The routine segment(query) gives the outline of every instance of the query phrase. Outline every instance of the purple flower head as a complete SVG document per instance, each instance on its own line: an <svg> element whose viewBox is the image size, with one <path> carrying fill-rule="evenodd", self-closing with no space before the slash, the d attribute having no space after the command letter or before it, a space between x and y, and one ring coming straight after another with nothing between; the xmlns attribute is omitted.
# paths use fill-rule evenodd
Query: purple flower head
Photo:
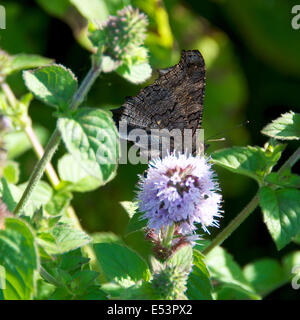
<svg viewBox="0 0 300 320"><path fill-rule="evenodd" d="M207 226L218 226L217 218L221 216L220 206L222 198L218 192L218 185L215 179L215 175L211 168L211 165L205 157L198 156L194 157L183 154L171 154L162 159L157 159L150 162L146 178L140 176L139 187L139 191L137 196L140 211L144 213L143 218L148 219L148 227L158 232L164 227L170 226L175 222L178 232L184 235L192 234L196 229L195 223L200 223L204 231L208 232Z"/></svg>

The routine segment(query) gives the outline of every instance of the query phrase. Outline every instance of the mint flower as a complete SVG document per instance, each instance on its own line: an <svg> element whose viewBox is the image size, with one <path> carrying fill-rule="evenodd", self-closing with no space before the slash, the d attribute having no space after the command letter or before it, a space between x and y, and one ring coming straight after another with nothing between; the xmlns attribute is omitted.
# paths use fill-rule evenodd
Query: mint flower
<svg viewBox="0 0 300 320"><path fill-rule="evenodd" d="M123 9L118 11L116 16L111 16L103 23L99 25L97 29L90 30L90 39L95 47L103 47L103 54L113 60L116 68L124 63L129 66L137 62L142 62L147 61L148 55L146 48L144 47L144 43L146 36L146 30L148 23L147 17L137 9L130 6L128 6Z"/></svg>
<svg viewBox="0 0 300 320"><path fill-rule="evenodd" d="M205 157L198 156L194 157L183 154L173 154L167 156L163 159L157 159L150 162L146 178L140 176L139 187L139 191L137 197L139 205L139 210L144 213L143 218L148 219L148 227L152 229L157 233L163 228L170 226L174 223L178 232L184 235L191 235L196 229L195 224L200 223L203 230L209 232L207 228L211 226L218 226L217 218L221 216L220 206L222 198L218 192L218 185L215 178L215 175L211 168L211 165Z"/></svg>

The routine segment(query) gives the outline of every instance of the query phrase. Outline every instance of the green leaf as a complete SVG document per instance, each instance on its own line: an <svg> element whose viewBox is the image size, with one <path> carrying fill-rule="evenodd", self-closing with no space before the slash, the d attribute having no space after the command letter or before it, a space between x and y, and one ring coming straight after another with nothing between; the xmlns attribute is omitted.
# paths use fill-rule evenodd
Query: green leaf
<svg viewBox="0 0 300 320"><path fill-rule="evenodd" d="M137 208L138 210L138 206L137 202L129 201L124 201L120 202L120 203L123 208L124 208L127 213L129 217L130 218L131 218L135 215Z"/></svg>
<svg viewBox="0 0 300 320"><path fill-rule="evenodd" d="M300 176L296 174L292 174L290 170L289 169L280 174L280 175L276 172L271 172L269 175L265 177L265 181L269 183L277 185L282 187L295 188L300 188Z"/></svg>
<svg viewBox="0 0 300 320"><path fill-rule="evenodd" d="M262 133L270 137L281 140L299 140L300 138L300 114L292 112L289 112L284 114L280 117L275 120L270 124L263 128Z"/></svg>
<svg viewBox="0 0 300 320"><path fill-rule="evenodd" d="M142 218L143 214L144 213L138 212L136 213L135 213L131 219L130 219L126 229L126 234L127 234L140 230L145 227L146 227L147 223L147 220Z"/></svg>
<svg viewBox="0 0 300 320"><path fill-rule="evenodd" d="M145 82L151 76L152 72L151 66L147 63L136 63L131 66L123 65L119 67L116 71L118 73L127 80L133 83L137 84Z"/></svg>
<svg viewBox="0 0 300 320"><path fill-rule="evenodd" d="M64 223L59 223L48 233L43 233L39 234L38 239L38 243L45 249L48 254L61 254L84 246L93 240L84 232L80 230L76 229L72 226L68 224Z"/></svg>
<svg viewBox="0 0 300 320"><path fill-rule="evenodd" d="M56 192L47 204L46 204L45 208L47 212L51 215L55 216L61 214L62 211L67 208L72 198L72 194L71 193L66 191L61 191L63 192Z"/></svg>
<svg viewBox="0 0 300 320"><path fill-rule="evenodd" d="M7 182L10 183L15 184L18 182L20 173L19 166L20 165L16 162L12 161L8 161L5 166L3 170L3 175Z"/></svg>
<svg viewBox="0 0 300 320"><path fill-rule="evenodd" d="M259 182L261 182L264 176L269 173L272 167L276 164L280 157L282 151L284 147L283 145L277 145L275 146L269 146L266 151L264 148L248 146L246 147L235 147L216 151L212 154L212 158L214 163L231 171L237 173L245 175L257 180Z"/></svg>
<svg viewBox="0 0 300 320"><path fill-rule="evenodd" d="M5 229L0 231L0 265L5 269L6 281L6 288L3 290L0 289L0 296L7 300L28 300L33 298L36 284L36 273L39 267L39 261L34 236L27 224L19 219L13 218L7 218L5 221Z"/></svg>
<svg viewBox="0 0 300 320"><path fill-rule="evenodd" d="M70 0L70 1L86 19L90 21L91 23L96 24L96 22L103 22L108 18L109 14L108 7L107 9L106 1L102 0L89 0L88 2L84 0Z"/></svg>
<svg viewBox="0 0 300 320"><path fill-rule="evenodd" d="M257 293L263 296L267 295L270 292L274 290L283 284L288 280L286 276L280 263L274 259L265 258L253 262L249 264L244 267L243 272L246 278L249 282L253 286Z"/></svg>
<svg viewBox="0 0 300 320"><path fill-rule="evenodd" d="M11 74L11 73L26 69L33 68L41 67L49 64L53 62L53 60L51 59L45 58L41 56L37 55L29 54L19 54L12 56L10 63L9 70L7 74Z"/></svg>
<svg viewBox="0 0 300 320"><path fill-rule="evenodd" d="M4 141L6 146L10 146L8 148L8 153L7 155L8 159L12 159L16 158L28 150L32 148L32 146L28 139L27 135L22 131L19 131L15 132L10 132L4 135ZM48 137L48 131L44 128L40 126L35 126L34 130L40 142L43 144L45 143Z"/></svg>
<svg viewBox="0 0 300 320"><path fill-rule="evenodd" d="M101 184L104 184L114 177L117 167L119 141L118 138L118 133L115 127L113 120L107 112L98 109L84 108L79 110L74 118L60 118L58 121L58 127L62 135L63 140L68 150L81 167L90 175L100 180Z"/></svg>
<svg viewBox="0 0 300 320"><path fill-rule="evenodd" d="M212 287L209 272L204 261L204 257L198 250L194 249L193 252L194 259L193 262L193 267L192 271L189 275L187 286L187 290L186 294L190 300L212 300Z"/></svg>
<svg viewBox="0 0 300 320"><path fill-rule="evenodd" d="M49 184L43 181L39 181L28 203L24 209L24 211L25 215L30 216L34 213L34 211L38 209L43 205L47 204L50 200L52 196L53 191ZM18 189L21 191L21 195L23 193L26 187L28 182L18 185ZM19 196L18 200L18 202L20 198Z"/></svg>
<svg viewBox="0 0 300 320"><path fill-rule="evenodd" d="M80 192L84 192L91 191L97 189L101 185L101 181L93 176L87 174L85 170L80 167L74 159L72 155L66 153L58 162L58 172L61 179L63 183L67 181L66 189L71 191Z"/></svg>
<svg viewBox="0 0 300 320"><path fill-rule="evenodd" d="M227 253L222 247L217 247L206 255L206 262L211 275L212 279L221 284L221 287L229 287L244 293L252 299L260 299L250 284L246 279L241 269L237 263L233 259L231 255Z"/></svg>
<svg viewBox="0 0 300 320"><path fill-rule="evenodd" d="M138 281L143 279L147 281L150 277L150 272L147 265L137 253L126 247L118 244L110 243L99 243L94 245L96 256L104 275L108 280L112 280L116 281L124 279L128 279L134 281Z"/></svg>
<svg viewBox="0 0 300 320"><path fill-rule="evenodd" d="M23 75L27 88L40 100L44 103L54 107L58 107L62 110L68 109L72 98L74 94L77 89L77 80L73 73L68 69L61 65L54 65L37 69L29 71L24 71Z"/></svg>
<svg viewBox="0 0 300 320"><path fill-rule="evenodd" d="M98 233L94 233L91 235L93 239L93 242L94 244L99 243L116 243L123 244L123 242L121 238L115 234L111 232L96 232Z"/></svg>
<svg viewBox="0 0 300 320"><path fill-rule="evenodd" d="M9 211L12 212L16 206L18 201L20 198L22 194L21 190L16 186L12 184L8 184L5 178L1 178L1 195L2 201L6 204Z"/></svg>
<svg viewBox="0 0 300 320"><path fill-rule="evenodd" d="M167 262L167 264L175 267L179 267L182 271L187 273L187 274L191 271L193 260L193 251L191 246L189 245L185 245L174 253L166 262Z"/></svg>
<svg viewBox="0 0 300 320"><path fill-rule="evenodd" d="M278 251L284 247L296 236L300 229L300 191L293 189L285 189L273 190L268 187L264 187L259 190L260 201L260 205L262 209L264 220L271 235L276 244Z"/></svg>

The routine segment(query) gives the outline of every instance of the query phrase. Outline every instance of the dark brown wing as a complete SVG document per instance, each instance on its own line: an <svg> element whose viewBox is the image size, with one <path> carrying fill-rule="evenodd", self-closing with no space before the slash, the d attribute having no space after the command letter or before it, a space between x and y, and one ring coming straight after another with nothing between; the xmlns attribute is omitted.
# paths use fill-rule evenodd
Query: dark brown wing
<svg viewBox="0 0 300 320"><path fill-rule="evenodd" d="M136 97L129 97L123 105L118 109L112 110L115 122L127 121L129 129L136 128L141 128L149 131L152 129L166 129L170 130L175 129L193 129L193 135L201 126L206 77L204 60L201 54L198 50L182 51L181 59L178 64L161 73L160 77L152 84L141 90Z"/></svg>

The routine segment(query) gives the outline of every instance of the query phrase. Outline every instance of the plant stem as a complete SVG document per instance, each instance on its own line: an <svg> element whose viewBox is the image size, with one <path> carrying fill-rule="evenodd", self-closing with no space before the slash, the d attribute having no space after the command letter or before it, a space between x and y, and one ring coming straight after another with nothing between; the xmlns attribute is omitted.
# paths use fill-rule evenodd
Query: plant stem
<svg viewBox="0 0 300 320"><path fill-rule="evenodd" d="M29 140L32 145L33 149L39 160L41 159L44 153L44 150L37 137L31 125L29 123L24 130L24 131ZM9 85L5 82L1 82L1 87L6 96L11 108L15 109L17 102L17 100ZM45 170L51 184L55 187L59 184L59 179L51 163L48 163Z"/></svg>
<svg viewBox="0 0 300 320"><path fill-rule="evenodd" d="M41 159L44 153L44 150L31 126L27 126L24 131L31 143L34 151L39 160ZM56 172L50 162L46 164L45 172L47 175L49 180L54 188L60 183L60 181L56 173Z"/></svg>
<svg viewBox="0 0 300 320"><path fill-rule="evenodd" d="M232 232L236 230L247 217L255 210L259 203L259 197L257 193L250 201L234 219L230 222L228 226L223 229L214 239L207 248L203 250L203 254L207 254L213 249L220 244L230 236ZM300 146L296 150L280 168L277 173L280 174L285 170L292 167L300 158Z"/></svg>
<svg viewBox="0 0 300 320"><path fill-rule="evenodd" d="M231 233L237 229L240 225L254 210L257 206L259 202L258 192L243 209L229 224L229 225L222 230L223 231L219 233L205 250L203 250L203 254L207 254L209 252L214 248L222 243L227 237L231 235Z"/></svg>
<svg viewBox="0 0 300 320"><path fill-rule="evenodd" d="M300 158L300 148L299 146L296 150L286 161L280 168L278 171L278 174L282 174L285 170L292 167Z"/></svg>
<svg viewBox="0 0 300 320"><path fill-rule="evenodd" d="M35 167L31 175L27 186L23 194L14 211L16 215L20 213L23 208L25 207L31 196L37 184L41 178L44 172L47 165L51 160L61 140L61 136L60 132L58 128L56 128L51 137L45 149L45 152L40 160ZM74 110L81 104L101 71L99 62L97 65L93 64L92 67L82 82L80 86L74 95L71 103L69 108Z"/></svg>
<svg viewBox="0 0 300 320"><path fill-rule="evenodd" d="M45 149L45 153L41 159L36 165L30 177L29 181L25 190L23 194L14 211L15 214L18 215L26 205L30 198L34 190L42 176L48 162L51 161L52 157L56 150L60 142L61 136L60 138L60 133L58 129L56 129L53 133Z"/></svg>

